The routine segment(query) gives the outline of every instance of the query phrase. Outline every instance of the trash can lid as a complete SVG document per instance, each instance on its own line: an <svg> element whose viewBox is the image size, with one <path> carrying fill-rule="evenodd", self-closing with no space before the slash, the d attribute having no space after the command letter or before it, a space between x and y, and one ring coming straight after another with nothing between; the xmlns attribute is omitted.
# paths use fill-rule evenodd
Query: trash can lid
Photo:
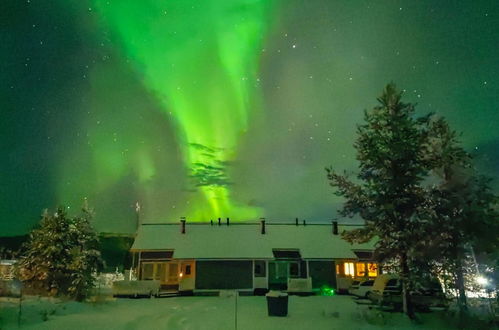
<svg viewBox="0 0 499 330"><path fill-rule="evenodd" d="M284 292L271 290L272 291L270 291L265 295L268 297L283 297L288 296L288 294Z"/></svg>

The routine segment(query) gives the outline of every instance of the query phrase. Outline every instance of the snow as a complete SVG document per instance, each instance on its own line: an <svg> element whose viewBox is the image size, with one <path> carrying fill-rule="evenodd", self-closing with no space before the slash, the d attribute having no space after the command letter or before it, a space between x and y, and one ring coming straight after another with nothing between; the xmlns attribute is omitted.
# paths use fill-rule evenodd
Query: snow
<svg viewBox="0 0 499 330"><path fill-rule="evenodd" d="M274 259L272 249L299 249L302 259L315 259L351 258L358 259L353 250L364 250L373 251L375 241L363 244L351 244L341 238L341 235L332 235L332 225L320 224L295 225L281 224L266 224L266 234L261 234L260 224L252 223L239 223L228 225L192 224L186 223L186 234L180 234L180 225L172 224L152 224L142 225L139 229L131 250L174 250L174 258L183 259ZM358 228L358 226L347 226L339 225L339 232Z"/></svg>
<svg viewBox="0 0 499 330"><path fill-rule="evenodd" d="M225 294L217 297L184 297L145 299L112 299L105 302L93 303L62 302L54 299L31 297L23 301L21 329L93 329L235 329L236 298L237 300L237 329L345 329L431 329L451 329L434 313L424 314L424 326L411 324L403 314L397 313L380 312L365 305L357 305L350 296L313 296L307 297L289 296L289 313L287 317L267 317L266 298L261 296L240 296ZM17 329L18 300L1 298L0 303L0 329Z"/></svg>
<svg viewBox="0 0 499 330"><path fill-rule="evenodd" d="M266 295L268 297L284 297L288 295L289 294L282 292L278 291L274 291L273 290L269 291Z"/></svg>

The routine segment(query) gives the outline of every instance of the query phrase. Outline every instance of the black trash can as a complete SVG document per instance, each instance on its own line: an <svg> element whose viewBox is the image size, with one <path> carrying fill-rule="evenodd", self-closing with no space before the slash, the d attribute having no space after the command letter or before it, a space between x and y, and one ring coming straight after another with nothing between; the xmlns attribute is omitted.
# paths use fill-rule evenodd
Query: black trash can
<svg viewBox="0 0 499 330"><path fill-rule="evenodd" d="M271 316L280 316L282 317L287 316L288 312L288 295L286 294L281 294L278 296L266 295L268 311L268 315Z"/></svg>

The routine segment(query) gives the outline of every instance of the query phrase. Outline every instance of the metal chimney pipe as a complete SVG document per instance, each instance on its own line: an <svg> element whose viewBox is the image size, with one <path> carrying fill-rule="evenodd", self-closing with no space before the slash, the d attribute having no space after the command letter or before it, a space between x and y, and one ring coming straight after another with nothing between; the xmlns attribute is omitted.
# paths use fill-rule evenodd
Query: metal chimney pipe
<svg viewBox="0 0 499 330"><path fill-rule="evenodd" d="M212 227L213 225L213 220L211 218L210 223Z"/></svg>
<svg viewBox="0 0 499 330"><path fill-rule="evenodd" d="M334 220L332 222L332 231L333 235L338 235L338 222Z"/></svg>
<svg viewBox="0 0 499 330"><path fill-rule="evenodd" d="M185 223L186 225L186 221L185 217L182 217L180 221L181 221L181 234L185 234L186 230Z"/></svg>
<svg viewBox="0 0 499 330"><path fill-rule="evenodd" d="M218 220L218 224L220 227L221 223L221 219L219 216Z"/></svg>
<svg viewBox="0 0 499 330"><path fill-rule="evenodd" d="M298 218L295 218L295 225L298 226L298 220L299 222Z"/></svg>
<svg viewBox="0 0 499 330"><path fill-rule="evenodd" d="M260 220L261 224L261 233L262 235L266 233L265 222L265 218L261 218Z"/></svg>
<svg viewBox="0 0 499 330"><path fill-rule="evenodd" d="M229 226L229 216L228 218L227 216L226 221L227 226Z"/></svg>
<svg viewBox="0 0 499 330"><path fill-rule="evenodd" d="M305 227L306 223L306 220L303 220L303 224Z"/></svg>

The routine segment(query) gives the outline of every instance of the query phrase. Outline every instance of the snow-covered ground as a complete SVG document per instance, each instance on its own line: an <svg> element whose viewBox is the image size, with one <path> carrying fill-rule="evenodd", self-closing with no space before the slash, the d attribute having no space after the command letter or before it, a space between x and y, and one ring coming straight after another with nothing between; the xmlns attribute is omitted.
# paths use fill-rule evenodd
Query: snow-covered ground
<svg viewBox="0 0 499 330"><path fill-rule="evenodd" d="M229 294L219 297L187 297L140 299L114 299L106 302L92 303L62 302L45 298L30 297L22 302L21 317L21 329L68 329L72 330L83 329L205 329L235 329L236 321L236 296ZM289 301L289 313L287 317L268 317L265 297L253 296L238 296L237 301L237 329L387 329L451 329L436 313L423 314L423 325L413 325L400 313L379 312L364 305L357 305L350 296L318 296L306 297L290 296ZM0 302L0 329L18 329L18 299L2 300Z"/></svg>

